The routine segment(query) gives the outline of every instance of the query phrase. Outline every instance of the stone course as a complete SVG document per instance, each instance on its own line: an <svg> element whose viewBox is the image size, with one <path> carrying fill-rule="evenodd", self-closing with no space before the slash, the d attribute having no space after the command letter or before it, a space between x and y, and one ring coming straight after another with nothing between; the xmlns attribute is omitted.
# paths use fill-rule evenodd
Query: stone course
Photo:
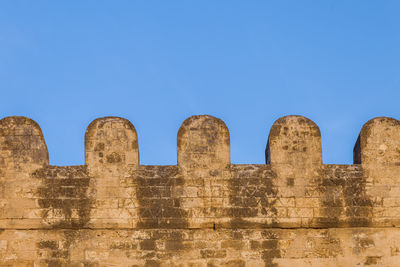
<svg viewBox="0 0 400 267"><path fill-rule="evenodd" d="M51 166L44 138L40 128L33 120L23 117L8 117L0 120L0 266L253 266L400 266L400 121L383 117L372 119L363 126L354 148L354 165L323 164L322 159L320 130L314 122L302 116L289 116L278 119L271 128L265 151L267 164L231 164L229 131L222 120L206 115L188 117L179 129L177 141L177 166L157 166L139 165L138 137L134 127L128 120L116 117L98 118L90 124L85 135L85 166Z"/></svg>

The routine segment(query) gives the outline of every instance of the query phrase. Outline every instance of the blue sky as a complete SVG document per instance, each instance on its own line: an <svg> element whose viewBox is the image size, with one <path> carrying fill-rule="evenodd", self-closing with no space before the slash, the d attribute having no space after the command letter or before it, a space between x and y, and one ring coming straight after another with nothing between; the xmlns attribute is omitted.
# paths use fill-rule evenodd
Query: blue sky
<svg viewBox="0 0 400 267"><path fill-rule="evenodd" d="M180 124L191 115L208 114L221 118L229 127L231 138L231 158L233 163L265 163L264 152L270 128L275 120L282 116L296 114L305 116L316 122L322 131L323 163L351 164L353 147L362 125L371 118L378 116L400 117L400 1L344 0L304 1L227 1L16 1L0 2L0 86L2 101L0 108L1 117L16 115L27 116L37 121L43 130L49 151L51 165L84 165L84 134L87 126L94 118L113 115L127 118L134 124L139 136L140 160L143 165L176 164L176 137Z"/></svg>

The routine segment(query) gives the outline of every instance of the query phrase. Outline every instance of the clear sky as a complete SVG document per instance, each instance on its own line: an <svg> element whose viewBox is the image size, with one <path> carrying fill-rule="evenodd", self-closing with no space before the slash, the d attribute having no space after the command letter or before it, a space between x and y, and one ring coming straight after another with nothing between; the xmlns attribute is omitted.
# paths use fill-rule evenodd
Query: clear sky
<svg viewBox="0 0 400 267"><path fill-rule="evenodd" d="M176 136L181 123L191 115L208 114L221 118L229 127L231 138L231 158L233 163L265 163L264 151L271 124L280 117L293 114L306 116L316 122L322 131L323 163L351 164L353 147L362 125L373 117L386 116L400 119L400 1L345 0L207 1L120 1L0 1L0 85L1 95L0 116L22 115L34 119L42 128L50 154L50 163L54 165L84 165L84 134L87 126L95 118L113 115L129 119L135 125L139 138L140 160L142 164L153 165L176 164Z"/></svg>

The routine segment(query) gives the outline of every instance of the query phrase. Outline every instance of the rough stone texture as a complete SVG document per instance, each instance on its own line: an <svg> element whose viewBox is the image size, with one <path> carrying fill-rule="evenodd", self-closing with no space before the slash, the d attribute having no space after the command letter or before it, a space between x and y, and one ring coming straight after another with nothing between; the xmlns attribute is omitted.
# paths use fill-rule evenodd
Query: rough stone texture
<svg viewBox="0 0 400 267"><path fill-rule="evenodd" d="M222 121L211 116L192 116L184 122L178 132L178 164L174 166L145 166L139 164L138 138L134 127L128 120L115 117L97 119L89 125L85 137L85 166L50 166L45 142L39 126L30 119L22 117L10 117L0 120L0 266L400 266L400 122L391 118L376 118L365 124L354 147L354 165L328 165L322 163L321 136L318 126L308 119L300 116L289 116L278 119L272 127L267 144L265 165L235 165L230 163L229 131Z"/></svg>

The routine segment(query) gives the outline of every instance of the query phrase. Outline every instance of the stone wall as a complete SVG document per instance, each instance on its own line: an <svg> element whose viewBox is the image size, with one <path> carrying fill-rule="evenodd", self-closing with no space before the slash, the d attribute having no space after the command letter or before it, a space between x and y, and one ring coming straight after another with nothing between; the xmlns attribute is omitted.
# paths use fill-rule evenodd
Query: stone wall
<svg viewBox="0 0 400 267"><path fill-rule="evenodd" d="M300 266L400 266L400 146L400 122L391 118L375 118L364 125L354 147L354 165L328 165L322 163L321 138L318 126L308 119L300 116L289 116L278 119L272 127L267 143L265 165L235 165L230 163L230 142L228 129L222 121L211 116L193 116L183 122L177 137L177 166L148 166L139 164L138 136L134 127L128 120L116 117L99 118L90 124L85 134L85 166L50 166L47 149L40 127L32 120L22 117L8 117L0 120L0 266Z"/></svg>

